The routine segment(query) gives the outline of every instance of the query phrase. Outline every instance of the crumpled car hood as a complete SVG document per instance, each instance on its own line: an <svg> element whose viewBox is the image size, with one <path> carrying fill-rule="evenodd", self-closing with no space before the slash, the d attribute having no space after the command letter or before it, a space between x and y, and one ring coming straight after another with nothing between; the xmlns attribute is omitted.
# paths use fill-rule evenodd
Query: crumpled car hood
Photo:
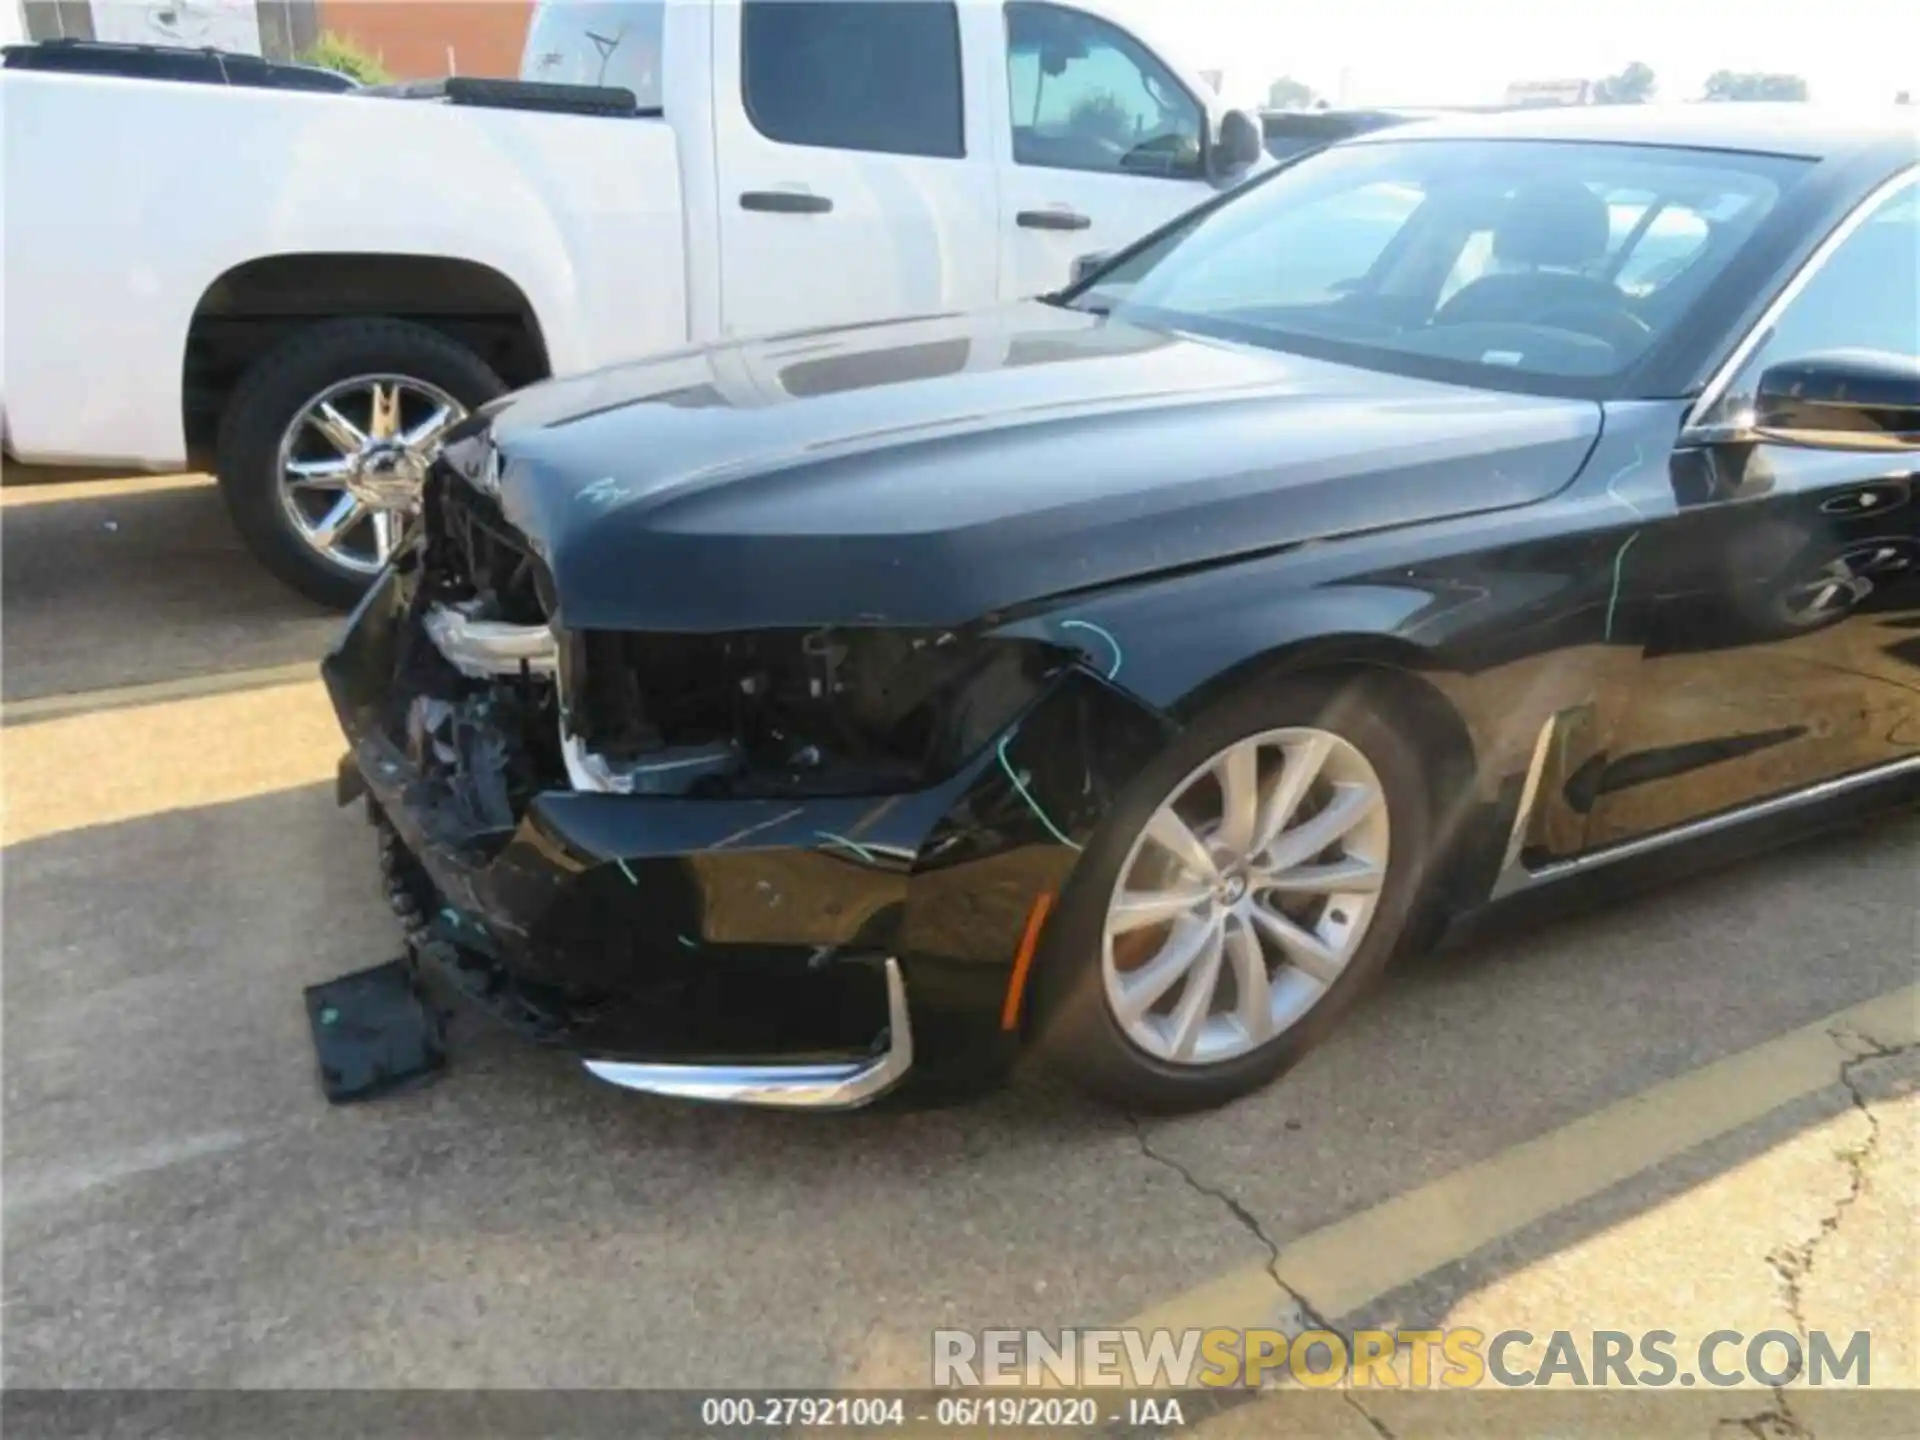
<svg viewBox="0 0 1920 1440"><path fill-rule="evenodd" d="M1524 505L1552 496L1575 477L1601 428L1597 404L1450 386L1150 330L1037 303L982 314L890 323L691 351L537 386L502 405L491 419L503 509L547 564L560 623L574 627L700 632L853 623L952 626L1054 595L1344 534Z"/></svg>

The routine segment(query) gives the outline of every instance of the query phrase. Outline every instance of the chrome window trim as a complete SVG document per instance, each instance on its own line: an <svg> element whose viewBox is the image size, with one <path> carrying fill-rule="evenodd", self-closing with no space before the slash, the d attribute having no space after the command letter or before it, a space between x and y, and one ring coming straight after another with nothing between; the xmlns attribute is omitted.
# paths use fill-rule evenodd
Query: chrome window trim
<svg viewBox="0 0 1920 1440"><path fill-rule="evenodd" d="M1701 418L1722 400L1735 379L1774 330L1780 317L1819 273L1834 253L1891 197L1920 181L1920 165L1910 165L1882 182L1851 211L1821 242L1768 306L1708 382L1688 412L1681 431L1683 440L1703 431L1711 433L1716 427L1703 426Z"/></svg>

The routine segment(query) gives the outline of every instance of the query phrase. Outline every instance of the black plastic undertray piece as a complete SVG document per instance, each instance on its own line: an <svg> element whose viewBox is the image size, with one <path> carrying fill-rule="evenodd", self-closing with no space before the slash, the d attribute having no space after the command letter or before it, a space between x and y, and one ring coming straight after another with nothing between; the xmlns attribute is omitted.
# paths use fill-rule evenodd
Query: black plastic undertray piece
<svg viewBox="0 0 1920 1440"><path fill-rule="evenodd" d="M430 1079L446 1066L440 1022L432 1007L416 992L411 966L401 959L306 988L304 994L323 1092L330 1103L342 1104L375 1098Z"/></svg>

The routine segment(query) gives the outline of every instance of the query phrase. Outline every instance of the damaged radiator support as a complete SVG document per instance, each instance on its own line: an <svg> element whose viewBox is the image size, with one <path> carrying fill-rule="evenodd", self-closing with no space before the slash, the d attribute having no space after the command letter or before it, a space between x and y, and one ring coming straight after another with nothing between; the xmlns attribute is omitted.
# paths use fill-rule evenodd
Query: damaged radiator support
<svg viewBox="0 0 1920 1440"><path fill-rule="evenodd" d="M559 645L550 627L543 625L521 625L475 617L457 606L434 605L424 619L424 629L443 657L464 675L482 680L526 673L550 677L558 671Z"/></svg>
<svg viewBox="0 0 1920 1440"><path fill-rule="evenodd" d="M563 767L559 752L558 645L549 626L506 623L473 614L475 607L435 604L423 614L420 627L431 648L419 646L400 665L410 676L402 691L405 707L390 716L392 731L424 778L443 787L446 816L463 831L500 834L511 831L532 795L558 781Z"/></svg>
<svg viewBox="0 0 1920 1440"><path fill-rule="evenodd" d="M558 681L560 643L549 626L516 624L475 615L472 606L436 604L424 616L423 629L442 657L465 678L492 681L529 677ZM726 740L703 746L669 747L618 768L590 751L578 736L564 732L559 742L569 782L578 790L617 793L682 793L703 776L726 773L739 765L738 748ZM439 758L458 765L487 801L506 800L502 781L504 737L484 722L489 711L486 699L462 702L417 698L409 717L409 742L418 750L421 739L452 731Z"/></svg>
<svg viewBox="0 0 1920 1440"><path fill-rule="evenodd" d="M903 793L942 779L984 746L1065 662L1060 652L1038 643L939 632L872 628L701 635L584 632L560 636L548 625L511 623L481 613L485 601L431 605L423 629L443 660L463 678L498 685L534 680L551 685L555 713L544 735L520 738L553 758L573 789L599 793L754 798ZM408 724L410 745L418 755L423 734L434 738L439 759L465 770L493 812L506 739L483 695L416 699Z"/></svg>

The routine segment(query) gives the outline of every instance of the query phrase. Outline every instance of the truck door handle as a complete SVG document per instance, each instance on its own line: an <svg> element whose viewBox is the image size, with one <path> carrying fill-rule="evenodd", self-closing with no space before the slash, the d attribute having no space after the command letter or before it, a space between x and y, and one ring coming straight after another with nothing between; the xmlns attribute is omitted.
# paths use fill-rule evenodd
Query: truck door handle
<svg viewBox="0 0 1920 1440"><path fill-rule="evenodd" d="M1090 228L1092 223L1089 217L1070 210L1026 210L1018 212L1016 224L1025 228L1064 231L1078 231Z"/></svg>
<svg viewBox="0 0 1920 1440"><path fill-rule="evenodd" d="M830 212L834 207L831 198L798 191L749 191L740 195L740 208L750 211L795 214L814 214Z"/></svg>

